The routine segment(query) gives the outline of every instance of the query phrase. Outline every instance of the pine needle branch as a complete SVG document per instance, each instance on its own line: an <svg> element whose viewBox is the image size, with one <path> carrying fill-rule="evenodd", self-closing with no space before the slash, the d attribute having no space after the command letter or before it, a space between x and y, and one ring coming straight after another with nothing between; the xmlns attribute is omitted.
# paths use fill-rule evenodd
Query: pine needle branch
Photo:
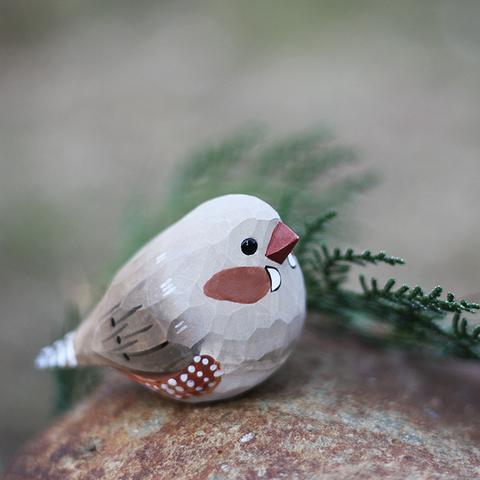
<svg viewBox="0 0 480 480"><path fill-rule="evenodd" d="M216 196L232 193L243 193L258 196L275 207L284 221L295 228L301 227L305 219L318 217L319 213L339 206L354 195L364 192L373 186L375 176L370 172L362 170L347 176L339 167L353 165L358 161L354 150L337 144L331 134L324 129L312 129L305 132L295 133L276 141L269 140L265 134L265 129L255 126L242 129L220 142L210 144L196 151L187 158L183 165L178 168L167 184L166 195L161 209L152 212L144 202L137 202L128 209L119 250L120 254L109 270L114 271L139 248L160 231L201 203ZM325 188L319 188L319 183L327 174L331 175L336 169L334 180L330 179Z"/></svg>
<svg viewBox="0 0 480 480"><path fill-rule="evenodd" d="M350 276L351 267L356 266L364 267L381 263L393 266L405 264L402 258L387 255L384 251L375 254L368 250L360 253L350 249L329 248L325 243L310 241L300 253L308 290L308 302L310 310L327 314L332 318L337 319L337 325L351 330L370 339L377 338L381 344L420 348L427 350L441 351L446 354L466 358L480 358L480 327L468 328L468 320L460 317L462 313L475 313L480 309L480 305L464 300L457 300L452 292L444 295L442 287L437 287L426 293L420 286L412 287L403 284L396 289L396 280L391 278L381 286L376 278L368 279L363 275L359 276L361 292L350 290L345 285ZM445 327L443 320L454 314L451 328ZM380 326L381 334L378 338L378 329L372 325Z"/></svg>
<svg viewBox="0 0 480 480"><path fill-rule="evenodd" d="M480 306L464 300L457 300L452 293L443 294L443 288L437 287L428 293L420 287L399 286L393 277L382 285L374 278L367 280L364 275L360 276L361 292L346 287L353 267L383 264L394 267L405 263L401 258L389 256L384 252L373 253L369 250L361 252L330 246L327 228L336 215L332 210L351 200L352 196L366 191L376 184L378 176L363 170L352 172L358 157L353 149L336 144L331 134L323 130L315 129L291 135L280 141L267 142L264 130L255 127L242 130L218 143L208 145L191 155L168 182L170 186L160 209L152 212L145 201L132 204L121 231L118 257L102 280L109 276L139 248L160 231L202 202L219 195L231 193L244 193L258 196L276 208L283 220L300 233L301 239L296 252L304 274L310 311L328 315L339 329L347 329L370 340L376 340L380 345L420 349L458 357L480 359L480 326L471 326L465 315L477 312ZM56 371L59 408L66 408L77 395L77 383L85 384L86 380L73 370ZM73 312L68 318L78 320L78 313ZM89 373L89 378L94 379L96 373ZM349 168L346 173L341 167Z"/></svg>
<svg viewBox="0 0 480 480"><path fill-rule="evenodd" d="M326 213L319 216L313 220L305 224L302 232L301 237L300 243L297 248L297 256L300 258L308 246L320 235L325 232L325 228L327 224L337 216L337 212L334 211L330 211Z"/></svg>
<svg viewBox="0 0 480 480"><path fill-rule="evenodd" d="M469 333L469 322L465 317L461 317L461 313L457 312L453 317L452 322L452 330L454 334L458 339L463 340L467 340L468 342L473 344L480 343L480 326L477 326L471 329L471 333Z"/></svg>
<svg viewBox="0 0 480 480"><path fill-rule="evenodd" d="M300 233L301 240L296 252L304 273L310 311L328 314L338 325L370 338L378 336L378 330L382 331L379 341L384 345L406 346L441 351L449 355L473 358L480 357L479 329L469 327L466 319L460 314L476 312L478 305L457 299L451 294L443 295L443 290L438 287L427 293L420 287L396 286L396 280L391 279L381 286L375 278L367 280L364 275L360 277L361 293L346 287L353 267L383 264L393 267L404 263L402 259L390 256L385 253L330 247L328 227L336 214L331 210L347 202L355 195L364 192L376 184L377 176L367 171L350 171L358 161L354 149L337 144L329 132L320 128L290 135L283 139L271 142L266 138L264 129L256 127L239 131L221 142L208 145L191 155L170 181L171 188L161 209L152 216L144 216L147 209L140 205L131 213L129 224L134 227L121 229L132 233L123 243L125 247L116 267L160 230L179 218L201 202L216 196L229 193L244 193L258 196L275 207L284 221ZM453 315L452 323L447 326L443 320Z"/></svg>
<svg viewBox="0 0 480 480"><path fill-rule="evenodd" d="M360 253L355 252L351 247L344 251L339 248L330 249L327 245L323 243L310 251L310 255L304 255L306 261L305 266L309 273L317 279L321 278L326 287L330 289L337 288L345 282L352 266L365 266L368 264L376 265L380 262L391 266L404 264L403 259L387 255L384 251L373 254L370 250L366 250Z"/></svg>
<svg viewBox="0 0 480 480"><path fill-rule="evenodd" d="M453 293L447 293L446 298L442 299L443 288L439 286L435 287L430 293L425 294L422 288L418 286L412 288L406 285L403 285L395 290L393 288L397 282L393 279L388 280L382 288L379 288L377 280L372 278L369 285L363 275L360 275L360 281L365 297L371 300L374 299L397 305L413 312L421 311L433 314L454 313L460 313L465 312L474 313L480 308L479 304L467 302L466 300L456 301Z"/></svg>

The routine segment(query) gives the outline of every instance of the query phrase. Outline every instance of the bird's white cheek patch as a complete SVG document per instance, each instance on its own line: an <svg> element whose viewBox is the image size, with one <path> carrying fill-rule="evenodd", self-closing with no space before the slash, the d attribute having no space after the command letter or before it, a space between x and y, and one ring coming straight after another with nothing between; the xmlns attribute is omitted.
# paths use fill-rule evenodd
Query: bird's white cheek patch
<svg viewBox="0 0 480 480"><path fill-rule="evenodd" d="M289 254L287 258L288 260L288 262L291 268L296 268L297 264L297 262L295 256L293 254Z"/></svg>
<svg viewBox="0 0 480 480"><path fill-rule="evenodd" d="M274 267L267 266L265 268L269 276L270 280L271 288L271 292L273 292L279 289L281 285L281 276L279 271Z"/></svg>

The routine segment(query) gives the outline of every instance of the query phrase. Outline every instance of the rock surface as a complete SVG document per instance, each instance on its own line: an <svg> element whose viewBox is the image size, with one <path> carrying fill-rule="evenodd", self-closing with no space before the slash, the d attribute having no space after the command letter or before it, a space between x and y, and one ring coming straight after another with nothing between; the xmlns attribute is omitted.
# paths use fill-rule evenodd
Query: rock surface
<svg viewBox="0 0 480 480"><path fill-rule="evenodd" d="M36 479L198 479L254 479L258 478L361 479L377 478L396 479L480 479L480 379L479 366L435 359L420 359L397 352L377 350L350 338L306 332L296 352L280 372L259 388L238 399L211 405L189 405L175 404L114 375L91 396L19 452L7 471L5 480Z"/></svg>

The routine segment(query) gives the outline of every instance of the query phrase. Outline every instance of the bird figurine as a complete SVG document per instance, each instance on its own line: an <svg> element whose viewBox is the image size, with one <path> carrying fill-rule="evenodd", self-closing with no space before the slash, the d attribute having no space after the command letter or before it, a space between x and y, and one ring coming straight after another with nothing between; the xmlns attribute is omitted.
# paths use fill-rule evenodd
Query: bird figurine
<svg viewBox="0 0 480 480"><path fill-rule="evenodd" d="M101 301L75 331L41 350L35 361L37 368L70 367L97 365L114 367L134 381L169 398L192 403L225 399L244 392L266 379L286 360L301 332L306 312L306 296L303 276L292 250L300 238L279 219L278 213L268 204L254 196L234 194L215 198L202 204L154 238L136 253L117 273Z"/></svg>

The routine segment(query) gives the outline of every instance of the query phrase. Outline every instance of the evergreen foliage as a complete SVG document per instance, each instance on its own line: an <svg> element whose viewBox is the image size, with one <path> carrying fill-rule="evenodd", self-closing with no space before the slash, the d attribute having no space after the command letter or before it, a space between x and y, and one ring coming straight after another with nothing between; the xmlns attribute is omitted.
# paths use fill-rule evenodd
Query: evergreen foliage
<svg viewBox="0 0 480 480"><path fill-rule="evenodd" d="M340 167L354 168L358 162L354 149L338 145L331 133L324 129L315 129L288 136L283 139L267 143L265 133L260 126L243 129L227 138L223 142L210 144L188 156L184 163L175 171L172 179L165 185L168 189L161 208L153 212L141 202L131 208L123 229L121 252L115 266L119 266L150 238L207 199L230 193L245 193L260 197L276 208L281 214L284 221L299 231L303 229L305 222L312 221L311 231L314 236L320 232L321 225L315 225L319 212L326 212L347 203L354 196L371 188L378 180L372 172L349 171L339 175Z"/></svg>
<svg viewBox="0 0 480 480"><path fill-rule="evenodd" d="M351 331L383 345L420 349L465 358L480 358L480 327L471 327L467 318L461 315L477 312L480 306L463 300L456 300L452 293L442 296L444 289L437 287L427 294L422 288L403 285L395 289L397 281L392 278L381 287L376 277L368 279L360 275L358 289L351 288L352 268L383 263L393 267L405 264L402 259L388 255L384 252L373 253L368 250L362 252L330 246L331 236L327 235L329 223L337 216L331 209L340 207L355 195L366 191L376 183L376 177L370 172L350 170L357 162L355 151L337 144L331 134L324 130L313 130L289 136L282 140L268 143L261 128L250 128L239 132L219 144L209 145L190 156L169 183L171 187L159 211L152 212L142 203L132 206L122 231L121 254L108 273L107 278L140 247L165 227L205 200L227 193L244 193L258 196L276 208L284 221L300 234L301 240L295 251L304 272L308 296L308 311L322 315L313 315L310 321L316 326L327 318L338 328ZM56 372L61 386L59 407L64 408L72 398L71 392L77 382L86 379L76 371Z"/></svg>

